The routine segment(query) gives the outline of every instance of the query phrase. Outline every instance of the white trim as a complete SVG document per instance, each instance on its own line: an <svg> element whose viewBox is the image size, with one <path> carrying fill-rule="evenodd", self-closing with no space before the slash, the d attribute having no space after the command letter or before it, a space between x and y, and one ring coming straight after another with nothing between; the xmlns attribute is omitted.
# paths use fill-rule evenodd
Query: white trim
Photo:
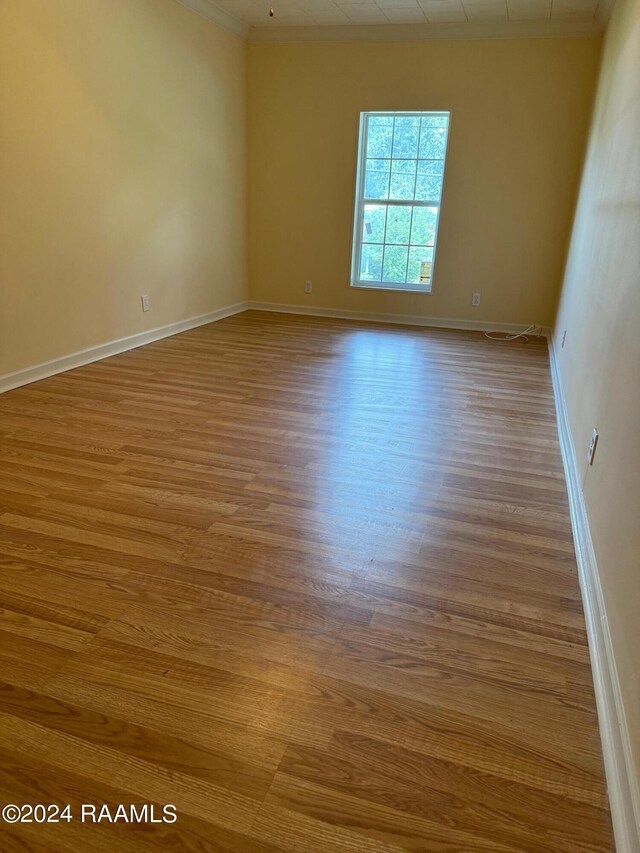
<svg viewBox="0 0 640 853"><path fill-rule="evenodd" d="M594 17L587 21L566 21L562 20L485 22L404 24L347 25L329 26L278 26L250 27L247 40L252 43L283 42L311 42L448 40L571 37L579 37L601 35L606 22Z"/></svg>
<svg viewBox="0 0 640 853"><path fill-rule="evenodd" d="M244 21L237 18L233 15L205 0L176 0L179 4L193 12L198 14L227 31L239 36L243 39L247 39L250 29L250 25Z"/></svg>
<svg viewBox="0 0 640 853"><path fill-rule="evenodd" d="M355 281L351 280L350 287L362 290L369 290L399 293L411 293L416 294L431 295L432 291L431 284L420 285L418 284L413 285L405 283L402 287L388 282L366 281Z"/></svg>
<svg viewBox="0 0 640 853"><path fill-rule="evenodd" d="M246 310L249 303L242 302L209 313L129 336L85 349L24 369L0 376L0 393L28 384L71 369L121 353L170 336L228 317Z"/></svg>
<svg viewBox="0 0 640 853"><path fill-rule="evenodd" d="M638 786L638 773L634 766L624 708L600 579L578 467L553 339L549 336L550 364L557 415L558 432L567 485L572 526L588 636L603 753L617 853L640 853L640 792Z"/></svg>
<svg viewBox="0 0 640 853"><path fill-rule="evenodd" d="M250 301L247 305L248 309L269 312L354 320L390 324L477 331L493 331L513 333L526 331L530 324L517 324L486 321L473 321L451 318L429 317L388 313L365 312L298 305ZM542 327L542 334L546 335L548 331L546 327Z"/></svg>

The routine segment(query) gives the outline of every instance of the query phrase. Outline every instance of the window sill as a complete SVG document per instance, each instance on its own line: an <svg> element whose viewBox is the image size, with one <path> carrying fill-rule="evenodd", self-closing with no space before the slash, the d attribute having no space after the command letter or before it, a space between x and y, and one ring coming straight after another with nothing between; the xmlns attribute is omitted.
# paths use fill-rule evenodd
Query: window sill
<svg viewBox="0 0 640 853"><path fill-rule="evenodd" d="M390 283L384 282L352 282L350 287L358 289L365 289L380 290L390 292L397 292L425 294L432 294L432 288L430 284L428 287L422 286L412 286L408 285L398 286L394 286Z"/></svg>

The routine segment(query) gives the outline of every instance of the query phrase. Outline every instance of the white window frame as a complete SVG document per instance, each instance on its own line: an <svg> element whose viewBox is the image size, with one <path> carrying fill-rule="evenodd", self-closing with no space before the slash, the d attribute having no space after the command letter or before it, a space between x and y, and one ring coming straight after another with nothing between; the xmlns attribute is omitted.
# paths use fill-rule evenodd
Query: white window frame
<svg viewBox="0 0 640 853"><path fill-rule="evenodd" d="M451 112L422 110L410 111L399 110L397 111L365 111L360 113L354 223L351 263L351 274L350 281L351 287L399 292L432 293L437 251L438 230L444 189L444 185L451 119ZM420 115L437 116L448 116L447 133L443 163L443 178L441 194L439 200L409 200L365 199L363 195L365 180L367 133L367 118L372 117L399 117ZM391 206L405 206L410 205L437 208L433 245L433 254L430 281L424 284L419 283L413 284L407 283L379 282L368 280L359 280L361 257L364 208L366 204L377 204Z"/></svg>

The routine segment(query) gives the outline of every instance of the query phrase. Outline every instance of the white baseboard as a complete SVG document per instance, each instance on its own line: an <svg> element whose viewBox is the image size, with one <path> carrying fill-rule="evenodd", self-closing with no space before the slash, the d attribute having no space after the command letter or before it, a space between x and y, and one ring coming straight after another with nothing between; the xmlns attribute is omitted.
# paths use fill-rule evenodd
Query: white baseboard
<svg viewBox="0 0 640 853"><path fill-rule="evenodd" d="M564 394L552 336L549 340L551 369L557 416L558 430L568 492L571 519L588 636L603 753L617 853L640 853L640 792L638 786L638 770L634 766L629 735L598 569L583 492L581 486Z"/></svg>
<svg viewBox="0 0 640 853"><path fill-rule="evenodd" d="M527 328L527 324L513 324L485 321L471 321L451 318L423 317L390 313L376 313L288 304L250 301L247 307L252 310L333 318L340 319L349 319L361 321L440 328L477 331L494 331L511 333L522 332ZM542 326L543 334L548 335L548 329Z"/></svg>
<svg viewBox="0 0 640 853"><path fill-rule="evenodd" d="M68 355L8 374L0 375L0 393L34 382L59 373L133 349L175 334L228 317L246 310L248 306L248 302L242 302L212 312L160 327L75 352Z"/></svg>

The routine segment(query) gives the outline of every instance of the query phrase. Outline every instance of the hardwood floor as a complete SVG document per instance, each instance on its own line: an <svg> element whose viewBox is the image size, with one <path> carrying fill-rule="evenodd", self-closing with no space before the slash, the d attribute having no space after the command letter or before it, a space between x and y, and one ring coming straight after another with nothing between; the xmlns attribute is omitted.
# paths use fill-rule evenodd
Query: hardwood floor
<svg viewBox="0 0 640 853"><path fill-rule="evenodd" d="M8 393L0 398L0 802L71 804L74 820L55 824L0 824L1 851L227 851L231 853L320 853L612 851L611 833L588 654L556 428L545 341L503 344L474 333L417 329L249 312ZM80 823L80 804L176 804L175 824Z"/></svg>

